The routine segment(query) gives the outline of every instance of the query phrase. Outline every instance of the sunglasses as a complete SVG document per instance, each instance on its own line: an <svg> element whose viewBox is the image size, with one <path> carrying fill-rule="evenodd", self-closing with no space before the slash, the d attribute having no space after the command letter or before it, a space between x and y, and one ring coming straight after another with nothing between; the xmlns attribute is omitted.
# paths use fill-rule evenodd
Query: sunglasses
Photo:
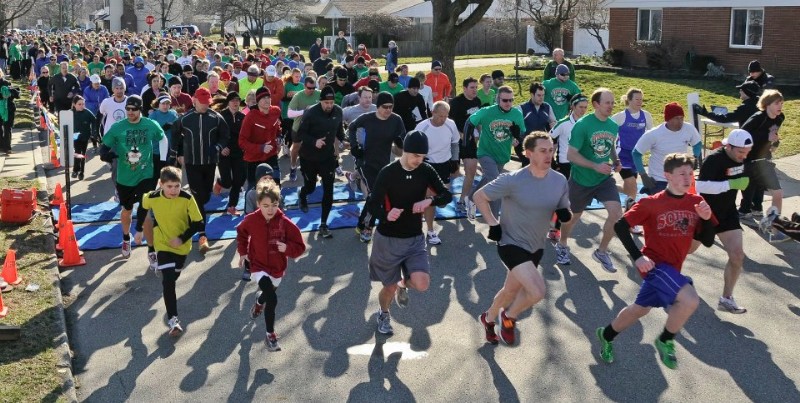
<svg viewBox="0 0 800 403"><path fill-rule="evenodd" d="M569 76L568 72L567 74L558 74L558 76L560 76L564 77Z"/></svg>
<svg viewBox="0 0 800 403"><path fill-rule="evenodd" d="M125 110L128 111L138 111L141 109L134 107L126 107Z"/></svg>
<svg viewBox="0 0 800 403"><path fill-rule="evenodd" d="M306 89L310 90L314 90L317 88L314 86L305 86Z"/></svg>
<svg viewBox="0 0 800 403"><path fill-rule="evenodd" d="M442 69L440 68L435 68L432 70L437 71L442 71Z"/></svg>
<svg viewBox="0 0 800 403"><path fill-rule="evenodd" d="M393 104L383 104L385 105L380 105L380 108L388 110L393 108Z"/></svg>
<svg viewBox="0 0 800 403"><path fill-rule="evenodd" d="M501 99L498 101L505 103L509 103L513 102L514 99L512 98L508 99Z"/></svg>

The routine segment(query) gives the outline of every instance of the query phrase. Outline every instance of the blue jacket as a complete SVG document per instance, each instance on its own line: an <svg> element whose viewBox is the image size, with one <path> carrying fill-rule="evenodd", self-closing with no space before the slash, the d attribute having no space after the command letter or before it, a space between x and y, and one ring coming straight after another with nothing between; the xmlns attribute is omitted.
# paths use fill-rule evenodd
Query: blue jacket
<svg viewBox="0 0 800 403"><path fill-rule="evenodd" d="M130 94L141 95L142 90L147 84L147 77L150 72L146 67L138 68L131 66L126 69L126 73L132 77L134 89L132 90ZM126 82L127 85L127 79Z"/></svg>
<svg viewBox="0 0 800 403"><path fill-rule="evenodd" d="M110 96L108 90L105 86L101 85L98 89L94 89L91 85L83 90L83 96L85 99L85 103L86 109L97 115L99 114L99 107L103 100L104 100Z"/></svg>
<svg viewBox="0 0 800 403"><path fill-rule="evenodd" d="M125 94L128 95L140 95L139 93L135 92L135 85L134 80L132 75L126 72L123 77L125 81L126 85L126 90ZM114 76L116 77L120 77L119 74L115 73Z"/></svg>

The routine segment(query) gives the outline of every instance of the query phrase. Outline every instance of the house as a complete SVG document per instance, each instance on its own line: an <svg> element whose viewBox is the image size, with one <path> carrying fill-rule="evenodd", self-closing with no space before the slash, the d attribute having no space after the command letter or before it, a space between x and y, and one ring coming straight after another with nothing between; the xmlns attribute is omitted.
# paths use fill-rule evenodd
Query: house
<svg viewBox="0 0 800 403"><path fill-rule="evenodd" d="M633 46L641 44L674 48L675 63L680 64L687 54L714 56L727 72L746 75L748 62L757 58L767 71L777 76L778 80L800 80L800 43L794 35L793 30L800 20L800 2L796 0L708 0L702 1L680 0L655 0L644 2L636 0L612 0L610 4L610 19L609 40L610 48L624 51L623 64L638 67L647 66L646 55L634 51Z"/></svg>

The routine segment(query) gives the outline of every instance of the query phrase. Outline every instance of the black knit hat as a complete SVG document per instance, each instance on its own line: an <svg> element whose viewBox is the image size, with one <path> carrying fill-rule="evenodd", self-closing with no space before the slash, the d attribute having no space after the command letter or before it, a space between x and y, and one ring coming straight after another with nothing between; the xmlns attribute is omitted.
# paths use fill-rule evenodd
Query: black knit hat
<svg viewBox="0 0 800 403"><path fill-rule="evenodd" d="M403 151L408 153L423 154L427 154L429 146L428 145L428 140L426 134L421 131L415 130L406 134L403 144Z"/></svg>
<svg viewBox="0 0 800 403"><path fill-rule="evenodd" d="M383 91L385 92L380 92L377 97L376 105L381 106L379 105L390 104L394 104L394 100L392 95L390 93Z"/></svg>
<svg viewBox="0 0 800 403"><path fill-rule="evenodd" d="M132 95L127 97L126 104L126 108L129 107L134 107L140 110L141 110L143 106L143 102L142 98L137 95Z"/></svg>
<svg viewBox="0 0 800 403"><path fill-rule="evenodd" d="M170 87L174 85L181 85L182 87L182 82L180 78L176 76L172 76L168 81L168 86Z"/></svg>
<svg viewBox="0 0 800 403"><path fill-rule="evenodd" d="M265 97L270 97L271 95L270 90L265 87L261 87L256 90L256 100L257 102L261 99Z"/></svg>
<svg viewBox="0 0 800 403"><path fill-rule="evenodd" d="M320 101L327 100L334 100L335 98L335 93L333 89L329 86L325 86L320 92L320 98L319 96Z"/></svg>

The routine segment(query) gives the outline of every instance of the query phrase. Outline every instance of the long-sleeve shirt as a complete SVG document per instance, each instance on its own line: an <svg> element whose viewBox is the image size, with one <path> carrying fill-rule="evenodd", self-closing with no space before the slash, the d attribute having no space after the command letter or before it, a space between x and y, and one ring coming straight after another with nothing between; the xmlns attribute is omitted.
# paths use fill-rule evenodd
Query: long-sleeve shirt
<svg viewBox="0 0 800 403"><path fill-rule="evenodd" d="M242 256L246 256L250 263L250 272L264 272L275 278L283 278L288 262L288 258L297 258L305 252L306 247L298 227L279 210L268 222L259 209L247 215L237 227L237 251ZM277 242L286 243L286 252L280 252L277 246Z"/></svg>
<svg viewBox="0 0 800 403"><path fill-rule="evenodd" d="M178 156L184 156L186 165L215 165L218 161L219 153L229 142L229 130L227 124L220 114L210 109L204 113L193 110L185 114L175 122L173 130L175 148Z"/></svg>
<svg viewBox="0 0 800 403"><path fill-rule="evenodd" d="M239 136L239 145L243 151L243 159L247 162L263 162L276 155L279 150L277 138L281 131L281 112L279 107L271 105L269 110L266 114L262 112L257 108L252 109L246 114L242 124ZM272 148L269 153L264 153L264 144L270 144Z"/></svg>
<svg viewBox="0 0 800 403"><path fill-rule="evenodd" d="M364 114L355 119L348 127L348 137L351 148L351 153L357 160L361 160L367 166L380 169L388 164L390 160L392 143L401 148L406 132L402 119L397 114L391 114L388 119L382 120L377 117L377 112Z"/></svg>
<svg viewBox="0 0 800 403"><path fill-rule="evenodd" d="M342 118L342 109L337 105L333 105L333 109L329 112L325 112L319 103L308 108L304 113L302 122L299 128L298 133L302 141L300 152L300 157L305 160L313 161L323 164L334 166L337 160L334 145L337 138L341 141L344 141L344 132ZM325 139L325 144L320 148L315 147L318 139Z"/></svg>

